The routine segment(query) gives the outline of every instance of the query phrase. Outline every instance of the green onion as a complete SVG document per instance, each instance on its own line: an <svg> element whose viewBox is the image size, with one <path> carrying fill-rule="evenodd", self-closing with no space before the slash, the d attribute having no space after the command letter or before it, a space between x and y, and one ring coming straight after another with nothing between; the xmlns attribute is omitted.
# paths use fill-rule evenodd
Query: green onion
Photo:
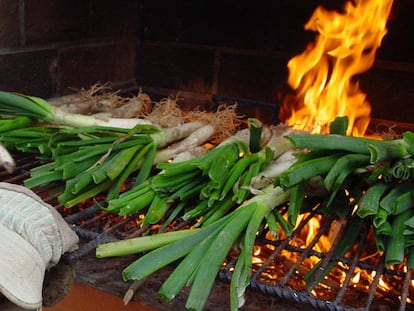
<svg viewBox="0 0 414 311"><path fill-rule="evenodd" d="M303 181L292 188L292 189L288 210L288 222L291 227L295 227L298 215L300 214L300 212L305 196L305 191L306 185Z"/></svg>
<svg viewBox="0 0 414 311"><path fill-rule="evenodd" d="M392 235L392 227L390 223L390 222L387 221L383 223L377 228L375 228L375 233L378 235L384 236L388 236Z"/></svg>
<svg viewBox="0 0 414 311"><path fill-rule="evenodd" d="M231 196L229 196L220 201L216 201L205 214L203 218L201 219L200 223L204 226L206 226L216 221L225 215L233 206L233 200ZM202 214L198 215L199 216Z"/></svg>
<svg viewBox="0 0 414 311"><path fill-rule="evenodd" d="M301 162L297 162L291 166L288 170L281 175L279 181L282 186L288 188L292 187L313 177L323 174L327 173L333 166L336 162L340 155L335 154L331 155L325 156L307 161Z"/></svg>
<svg viewBox="0 0 414 311"><path fill-rule="evenodd" d="M292 143L295 147L300 149L307 148L314 150L328 150L347 151L353 153L371 155L370 163L375 163L384 160L405 157L409 156L404 140L384 141L371 139L367 138L346 136L334 134L325 135L321 134L298 134L296 135L290 135L286 136Z"/></svg>
<svg viewBox="0 0 414 311"><path fill-rule="evenodd" d="M130 167L125 174L124 181L130 174L127 173L132 173L137 168L143 158L143 160L139 172L135 180L135 184L138 185L144 182L149 176L154 162L154 158L157 150L157 146L152 143L143 147L141 151L137 154L133 161L130 163Z"/></svg>
<svg viewBox="0 0 414 311"><path fill-rule="evenodd" d="M33 124L33 120L31 118L24 116L17 116L19 117L4 119L0 119L0 133L9 132L7 131L24 128L31 126Z"/></svg>
<svg viewBox="0 0 414 311"><path fill-rule="evenodd" d="M185 256L196 246L221 227L222 227L225 220L222 220L202 229L195 229L189 230L187 235L170 243L155 249L141 257L124 269L122 273L124 280L133 280L137 281L142 279L163 267Z"/></svg>
<svg viewBox="0 0 414 311"><path fill-rule="evenodd" d="M249 118L248 121L250 132L249 148L250 152L254 153L260 151L262 148L262 139L263 123L258 120L253 118Z"/></svg>
<svg viewBox="0 0 414 311"><path fill-rule="evenodd" d="M163 300L170 301L180 292L185 285L189 285L191 279L199 268L201 264L210 245L215 237L215 234L210 234L190 251L187 256L183 259L173 271L162 285L159 290L158 294Z"/></svg>
<svg viewBox="0 0 414 311"><path fill-rule="evenodd" d="M388 217L390 214L389 212L380 206L379 207L376 214L374 215L372 223L374 227L375 228L379 228L383 223L387 221Z"/></svg>
<svg viewBox="0 0 414 311"><path fill-rule="evenodd" d="M144 226L150 224L155 224L159 222L163 217L170 206L171 202L169 198L170 197L165 197L161 198L155 195L152 201L146 214L142 222L142 226Z"/></svg>
<svg viewBox="0 0 414 311"><path fill-rule="evenodd" d="M368 165L370 161L370 157L368 155L356 154L348 154L341 157L337 160L333 166L329 171L324 179L324 184L327 190L331 191L338 179L341 174L346 170L350 172L355 169L364 166ZM340 179L339 184L340 184L344 181ZM347 174L341 178L344 179L347 175Z"/></svg>
<svg viewBox="0 0 414 311"><path fill-rule="evenodd" d="M395 207L394 206L397 199L403 194L412 189L413 185L412 181L405 181L397 185L392 189L381 199L380 203L380 207L388 212L388 214L394 214Z"/></svg>
<svg viewBox="0 0 414 311"><path fill-rule="evenodd" d="M393 207L393 214L396 215L400 214L413 207L414 205L414 199L413 194L414 196L413 189L414 183L411 181L409 188L406 192L402 193L396 200Z"/></svg>
<svg viewBox="0 0 414 311"><path fill-rule="evenodd" d="M79 196L75 196L66 200L66 198L65 198L64 202L65 201L64 205L67 209L68 208L72 207L84 201L89 198L91 198L101 193L105 190L112 185L113 181L112 180L108 180L104 182L93 187L88 188L87 190L80 195ZM63 201L63 196L62 198L61 196L57 198L61 201Z"/></svg>
<svg viewBox="0 0 414 311"><path fill-rule="evenodd" d="M361 198L359 203L359 207L357 211L358 216L364 218L371 215L375 215L378 213L379 205L380 200L383 195L392 185L388 183L381 182L371 186Z"/></svg>
<svg viewBox="0 0 414 311"><path fill-rule="evenodd" d="M380 141L384 143L372 143L368 146L370 151L371 157L371 163L375 163L380 162L386 160L398 159L405 158L409 156L409 154L406 148L406 145L402 143L402 140L395 140L393 141Z"/></svg>
<svg viewBox="0 0 414 311"><path fill-rule="evenodd" d="M273 212L271 212L266 215L266 222L269 231L275 239L279 239L279 235L278 231L280 228L280 227Z"/></svg>
<svg viewBox="0 0 414 311"><path fill-rule="evenodd" d="M204 257L210 260L202 260L194 277L189 295L186 304L186 308L196 310L202 310L207 299L217 274L223 262L231 247L240 234L244 229L252 215L254 208L247 208L244 206L235 211L231 216L231 221L226 222L225 226L219 231L210 244L208 250L204 253Z"/></svg>
<svg viewBox="0 0 414 311"><path fill-rule="evenodd" d="M269 212L269 208L263 203L257 202L250 208L254 208L254 212L246 228L241 245L241 252L238 257L231 280L230 289L230 309L236 311L245 304L244 294L246 289L250 283L252 268L252 262L253 250L257 234L264 219Z"/></svg>
<svg viewBox="0 0 414 311"><path fill-rule="evenodd" d="M221 191L220 198L224 198L227 194L233 187L235 184L237 180L239 180L242 175L249 166L253 163L257 162L259 158L259 156L257 153L253 153L246 156L237 161L237 162L231 169L229 173L226 181Z"/></svg>
<svg viewBox="0 0 414 311"><path fill-rule="evenodd" d="M190 230L181 230L179 231L173 231L166 233L160 233L153 235L135 238L108 243L100 244L96 249L96 257L101 258L130 255L152 250L168 244L192 234Z"/></svg>
<svg viewBox="0 0 414 311"><path fill-rule="evenodd" d="M402 137L404 141L406 144L407 151L412 155L414 156L414 133L412 132L407 131L402 134Z"/></svg>
<svg viewBox="0 0 414 311"><path fill-rule="evenodd" d="M131 214L139 211L149 206L151 203L155 196L155 192L151 190L148 191L138 198L130 201L126 204L119 208L119 215L123 216ZM111 211L110 209L107 210Z"/></svg>
<svg viewBox="0 0 414 311"><path fill-rule="evenodd" d="M347 117L345 116L341 117L337 117L330 123L329 128L329 133L332 134L346 135L349 123L348 121L349 121Z"/></svg>
<svg viewBox="0 0 414 311"><path fill-rule="evenodd" d="M149 144L143 147L141 145L134 154L119 176L116 180L114 184L109 190L107 194L106 199L108 201L118 197L123 184L139 167L140 169L139 174L136 179L136 183L140 184L142 177L148 178L149 171L152 167L152 162L148 163L147 158L152 161L152 157L155 152L155 148L153 144ZM142 165L140 166L142 159L146 153L147 157L142 163Z"/></svg>
<svg viewBox="0 0 414 311"><path fill-rule="evenodd" d="M49 122L53 120L52 113L53 115L53 107L45 101L39 98L31 96L22 95L22 94L0 91L0 114L12 115L17 116L23 116L38 119Z"/></svg>
<svg viewBox="0 0 414 311"><path fill-rule="evenodd" d="M262 164L259 160L259 162L252 163L245 174L241 177L239 181L233 185L233 193L234 191L233 200L238 204L240 204L246 200L251 194L250 187L252 183L253 178L254 178L258 175L259 175L262 169Z"/></svg>
<svg viewBox="0 0 414 311"><path fill-rule="evenodd" d="M391 235L387 237L387 242L385 252L385 262L387 266L391 266L396 264L400 264L404 261L405 249L405 237L404 235L405 221L412 216L412 212L413 211L409 210L405 212L394 217L391 224L392 230Z"/></svg>
<svg viewBox="0 0 414 311"><path fill-rule="evenodd" d="M411 158L407 159L404 159L398 160L394 163L390 169L392 173L392 176L397 179L401 179L406 180L410 178L411 176L412 169L414 168L414 160Z"/></svg>
<svg viewBox="0 0 414 311"><path fill-rule="evenodd" d="M138 124L149 124L150 122L140 119L118 119L114 118L100 119L91 116L69 113L51 105L45 100L39 97L31 96L15 93L0 91L0 114L19 116L23 116L36 119L54 124L67 125L77 127L93 126L97 125L104 126L113 126L118 127L131 128Z"/></svg>
<svg viewBox="0 0 414 311"><path fill-rule="evenodd" d="M126 191L120 194L119 197L109 200L107 208L105 208L106 211L113 212L118 212L121 208L126 206L135 200L140 201L140 197L143 195L147 195L149 193L154 194L153 190L151 189L149 180L146 181L132 188L128 191Z"/></svg>

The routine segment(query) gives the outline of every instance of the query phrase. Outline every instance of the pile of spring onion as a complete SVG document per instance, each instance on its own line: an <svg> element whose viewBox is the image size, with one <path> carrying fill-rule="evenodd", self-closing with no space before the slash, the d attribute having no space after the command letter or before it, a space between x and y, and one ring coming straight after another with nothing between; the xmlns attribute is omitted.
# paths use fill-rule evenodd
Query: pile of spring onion
<svg viewBox="0 0 414 311"><path fill-rule="evenodd" d="M163 129L153 124L136 124L122 128L94 123L82 123L78 120L90 120L88 116L81 116L76 122L77 115L65 116L42 99L13 93L0 92L0 114L7 117L0 119L0 141L6 149L37 154L45 163L33 169L25 185L31 188L62 180L64 187L60 200L67 208L104 192L106 200L97 204L104 210L121 215L144 213L142 226L146 228L158 227L158 232L147 236L100 245L95 252L98 258L136 254L142 255L122 272L125 280L141 280L161 268L174 262L179 263L160 289L159 296L170 301L186 286L191 287L186 306L190 310L202 310L219 269L231 249L238 248L239 254L232 276L230 288L230 310L236 310L244 304L244 293L250 281L252 249L258 232L268 230L277 238L280 231L289 236L295 227L299 215L312 206L320 215L348 219L347 224L334 250L334 256L343 257L357 239L363 224L368 224L374 232L378 250L382 252L386 266L406 264L409 269L414 268L414 176L414 133L406 132L399 139L383 140L346 136L347 117L338 117L331 125L330 134L320 135L293 132L290 128L282 125L267 127L254 119L249 119L249 128L242 130L208 150L202 146L216 130L213 125L200 122L190 122L176 127ZM319 263L305 276L309 286L316 284L335 266L333 261L321 273ZM181 219L190 225L187 229L172 232L169 225L176 219ZM6 157L1 164L11 169L14 163ZM126 180L134 180L127 190L121 190Z"/></svg>

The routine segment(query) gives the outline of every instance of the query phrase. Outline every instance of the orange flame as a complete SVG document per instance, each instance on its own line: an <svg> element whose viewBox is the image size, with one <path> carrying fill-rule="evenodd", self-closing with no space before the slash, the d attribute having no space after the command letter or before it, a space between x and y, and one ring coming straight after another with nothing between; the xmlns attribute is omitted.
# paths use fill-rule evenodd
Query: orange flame
<svg viewBox="0 0 414 311"><path fill-rule="evenodd" d="M285 102L281 112L281 119L284 119L282 113L291 113L286 123L300 129L307 129L312 128L311 132L327 132L327 126L338 116L347 116L349 120L348 135L362 136L367 128L370 120L371 106L366 100L366 95L360 91L358 83L354 81L356 75L364 72L371 68L374 62L376 53L386 32L386 24L392 5L393 0L355 0L345 4L343 12L329 11L320 6L316 9L304 28L318 33L314 43L309 44L303 53L292 58L288 63L289 74L288 83L296 92L296 107L292 107L290 103Z"/></svg>

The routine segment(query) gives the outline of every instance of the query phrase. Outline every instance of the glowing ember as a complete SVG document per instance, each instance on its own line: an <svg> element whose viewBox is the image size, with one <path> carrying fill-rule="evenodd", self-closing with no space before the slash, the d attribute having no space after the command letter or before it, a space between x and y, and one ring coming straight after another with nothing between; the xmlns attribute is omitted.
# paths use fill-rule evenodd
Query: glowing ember
<svg viewBox="0 0 414 311"><path fill-rule="evenodd" d="M281 111L281 120L285 119L284 116L290 114L289 118L285 122L300 129L312 130L310 132L326 132L327 125L338 116L348 116L349 120L348 135L363 136L369 123L371 108L364 93L360 91L358 83L354 81L356 75L364 72L371 68L375 59L375 54L386 32L386 24L392 5L393 0L355 0L346 4L342 12L329 11L321 7L317 8L305 26L306 30L314 31L318 33L314 43L309 44L303 53L291 59L288 64L289 74L288 83L296 92L295 104L286 101Z"/></svg>

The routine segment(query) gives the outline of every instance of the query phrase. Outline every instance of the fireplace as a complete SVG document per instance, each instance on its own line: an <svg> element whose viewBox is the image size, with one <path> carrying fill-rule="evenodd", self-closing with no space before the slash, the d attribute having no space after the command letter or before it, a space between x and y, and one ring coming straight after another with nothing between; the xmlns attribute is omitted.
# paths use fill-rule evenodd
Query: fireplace
<svg viewBox="0 0 414 311"><path fill-rule="evenodd" d="M211 110L221 103L237 103L239 112L245 117L256 117L268 124L277 124L280 105L292 91L286 84L288 59L302 51L308 41L313 40L313 34L303 30L303 26L318 4L338 10L345 1L292 1L288 0L260 3L211 1L207 3L176 1L171 2L139 0L120 4L115 1L61 1L57 3L45 0L37 1L3 1L0 7L0 69L4 77L0 82L0 89L31 94L46 98L64 95L99 82L110 82L114 88L126 94L141 89L157 100L170 95L180 95L183 109L201 108ZM396 130L411 129L414 122L412 103L414 95L411 87L414 80L412 30L409 13L414 8L411 0L395 0L387 34L379 51L373 68L359 77L361 88L366 92L372 107L372 123L369 130L375 131L382 125ZM86 225L76 225L76 230L85 243L79 252L65 259L71 262L81 259L92 265L97 264L91 253L97 244L114 239L106 230L121 232L129 219L112 226L110 221L105 228L94 228L101 216L93 205L78 215L66 216L70 224L85 221ZM257 268L258 276L251 285L252 293L264 300L277 297L294 304L310 305L314 308L329 309L328 297L320 299L302 296L296 291L280 291L279 287L263 282L261 267ZM394 277L402 286L398 292L407 296L411 275L387 271L383 266L362 264L363 269ZM287 245L274 243L263 237L260 243L269 245L264 258L277 258ZM80 270L79 278L96 286L102 285L106 274L91 277L91 270ZM373 279L365 298L370 304L380 283L379 277ZM122 295L126 285L137 290L139 284L123 284L117 293ZM226 283L229 277L224 268L218 278ZM362 265L359 261L345 260L346 264L354 267ZM124 262L108 262L108 266L118 266L118 273ZM21 168L30 167L33 162L22 159ZM21 182L21 176L17 176L4 179L12 182ZM290 281L289 269L282 281L285 286ZM340 290L333 301L341 301L344 295ZM300 259L303 253L289 247ZM347 308L346 304L335 304L338 309ZM46 194L45 199L52 202L55 198ZM315 256L333 256L320 253ZM92 230L86 224L92 224ZM115 273L108 268L108 273Z"/></svg>

